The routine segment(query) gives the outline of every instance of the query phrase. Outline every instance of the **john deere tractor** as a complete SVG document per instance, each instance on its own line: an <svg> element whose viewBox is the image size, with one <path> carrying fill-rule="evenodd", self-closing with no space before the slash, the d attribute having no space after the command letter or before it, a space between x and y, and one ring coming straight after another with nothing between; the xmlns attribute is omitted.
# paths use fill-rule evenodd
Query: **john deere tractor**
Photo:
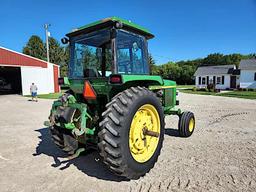
<svg viewBox="0 0 256 192"><path fill-rule="evenodd" d="M59 84L68 86L69 90L62 95L58 100L53 103L49 118L45 125L48 125L55 144L72 157L76 157L82 152L92 148L98 150L103 161L111 171L118 175L124 176L130 179L136 179L146 174L154 165L158 158L163 144L165 123L164 119L166 115L179 115L179 120L178 129L181 137L188 137L193 133L195 126L195 118L192 112L184 112L176 106L180 103L176 99L176 83L170 80L166 80L159 76L150 75L148 59L147 41L155 36L148 31L148 30L132 22L115 17L111 17L84 26L74 30L62 39L62 43L69 44L70 50L70 54L69 73L68 77L59 79Z"/></svg>

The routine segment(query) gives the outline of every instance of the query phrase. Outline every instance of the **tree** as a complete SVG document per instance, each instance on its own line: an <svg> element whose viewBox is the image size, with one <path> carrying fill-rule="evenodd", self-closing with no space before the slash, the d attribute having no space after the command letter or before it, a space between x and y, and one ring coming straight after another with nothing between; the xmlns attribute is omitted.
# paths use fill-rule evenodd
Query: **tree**
<svg viewBox="0 0 256 192"><path fill-rule="evenodd" d="M223 54L217 53L213 53L215 54L209 54L207 57L203 59L203 63L201 64L206 65L221 65L225 64L224 59L224 58Z"/></svg>
<svg viewBox="0 0 256 192"><path fill-rule="evenodd" d="M246 59L250 57L249 55L242 55L237 53L226 55L224 55L219 53L209 54L206 58L203 59L202 65L208 65L206 66L213 65L237 65L235 66L239 67L239 62L240 64L241 59Z"/></svg>
<svg viewBox="0 0 256 192"><path fill-rule="evenodd" d="M22 52L27 55L29 55L35 57L39 59L46 60L46 50L44 44L42 40L39 36L35 35L32 35L29 39L29 40L25 46L24 48L23 46L23 50Z"/></svg>
<svg viewBox="0 0 256 192"><path fill-rule="evenodd" d="M60 75L63 77L68 75L68 71L69 53L69 46L65 47L61 46L60 44L55 38L51 37L49 39L49 50L50 62L55 64L60 65Z"/></svg>
<svg viewBox="0 0 256 192"><path fill-rule="evenodd" d="M60 64L65 60L65 51L64 47L60 46L60 44L57 40L52 37L50 37L49 40L49 51L50 61L51 63Z"/></svg>
<svg viewBox="0 0 256 192"><path fill-rule="evenodd" d="M56 64L60 65L60 72L61 76L67 76L68 67L69 55L69 47L65 47L61 46L59 42L54 38L50 36L49 41L49 48L50 62ZM46 46L42 39L38 36L34 35L32 35L29 39L28 43L23 48L23 53L46 61L47 60L46 53Z"/></svg>
<svg viewBox="0 0 256 192"><path fill-rule="evenodd" d="M148 55L148 60L149 66L150 74L153 74L155 69L155 61L150 53Z"/></svg>
<svg viewBox="0 0 256 192"><path fill-rule="evenodd" d="M155 75L162 74L163 71L159 65L156 65L156 63L152 55L149 53L148 58L149 70L151 75Z"/></svg>
<svg viewBox="0 0 256 192"><path fill-rule="evenodd" d="M60 76L63 77L67 77L68 75L68 70L69 56L70 58L69 52L70 48L68 45L67 47L63 47L64 51L64 55L62 61L59 63L60 67Z"/></svg>

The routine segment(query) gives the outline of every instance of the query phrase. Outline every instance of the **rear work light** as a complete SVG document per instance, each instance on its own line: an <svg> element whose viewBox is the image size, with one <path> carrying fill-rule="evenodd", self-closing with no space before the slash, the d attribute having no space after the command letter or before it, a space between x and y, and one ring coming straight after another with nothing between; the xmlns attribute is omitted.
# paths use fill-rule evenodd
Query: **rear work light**
<svg viewBox="0 0 256 192"><path fill-rule="evenodd" d="M89 81L86 81L85 80L84 85L83 95L85 99L89 100L92 99L90 100L95 100L96 98L96 94L94 90Z"/></svg>
<svg viewBox="0 0 256 192"><path fill-rule="evenodd" d="M110 80L109 80L111 84L121 84L122 83L122 79L120 75L111 75L110 78Z"/></svg>

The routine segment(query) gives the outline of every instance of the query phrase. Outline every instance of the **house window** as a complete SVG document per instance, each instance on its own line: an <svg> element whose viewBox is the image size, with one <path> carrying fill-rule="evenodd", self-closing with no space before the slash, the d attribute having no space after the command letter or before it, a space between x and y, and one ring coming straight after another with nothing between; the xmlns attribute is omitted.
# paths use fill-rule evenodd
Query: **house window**
<svg viewBox="0 0 256 192"><path fill-rule="evenodd" d="M217 77L217 83L215 84L220 84L221 82L221 77Z"/></svg>
<svg viewBox="0 0 256 192"><path fill-rule="evenodd" d="M256 72L254 75L254 81L256 81Z"/></svg>
<svg viewBox="0 0 256 192"><path fill-rule="evenodd" d="M206 80L204 76L202 79L202 84L205 85L205 80Z"/></svg>
<svg viewBox="0 0 256 192"><path fill-rule="evenodd" d="M208 86L209 84L209 76L207 76L207 82L206 80Z"/></svg>
<svg viewBox="0 0 256 192"><path fill-rule="evenodd" d="M225 80L225 76L222 76L222 83L224 86Z"/></svg>
<svg viewBox="0 0 256 192"><path fill-rule="evenodd" d="M201 77L199 77L199 85L201 85Z"/></svg>

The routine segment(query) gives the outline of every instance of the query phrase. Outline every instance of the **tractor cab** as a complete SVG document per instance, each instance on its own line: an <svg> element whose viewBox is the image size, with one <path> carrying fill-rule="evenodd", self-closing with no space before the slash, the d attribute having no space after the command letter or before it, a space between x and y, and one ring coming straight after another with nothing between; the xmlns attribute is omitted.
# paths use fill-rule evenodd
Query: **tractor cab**
<svg viewBox="0 0 256 192"><path fill-rule="evenodd" d="M100 78L108 77L111 74L121 74L144 75L149 74L147 40L154 37L148 30L133 23L132 22L115 17L110 17L81 27L66 35L68 39L63 37L62 42L66 43L70 42L70 52L69 79Z"/></svg>

